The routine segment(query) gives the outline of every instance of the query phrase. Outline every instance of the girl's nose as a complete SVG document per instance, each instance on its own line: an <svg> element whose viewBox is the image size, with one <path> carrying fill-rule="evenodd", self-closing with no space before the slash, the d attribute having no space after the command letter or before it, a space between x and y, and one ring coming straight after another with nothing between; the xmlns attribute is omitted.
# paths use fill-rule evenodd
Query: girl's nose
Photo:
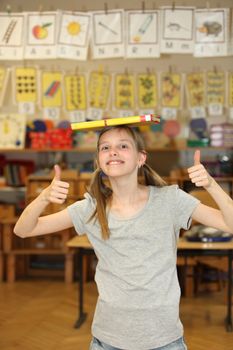
<svg viewBox="0 0 233 350"><path fill-rule="evenodd" d="M117 154L117 150L114 148L112 148L110 152L111 157L112 156L116 156Z"/></svg>

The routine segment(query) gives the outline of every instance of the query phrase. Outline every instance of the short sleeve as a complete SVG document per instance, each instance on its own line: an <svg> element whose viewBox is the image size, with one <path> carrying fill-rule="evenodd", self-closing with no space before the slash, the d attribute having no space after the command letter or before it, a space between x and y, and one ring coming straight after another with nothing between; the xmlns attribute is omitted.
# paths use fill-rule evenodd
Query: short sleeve
<svg viewBox="0 0 233 350"><path fill-rule="evenodd" d="M200 202L200 201L186 192L182 190L176 185L174 185L175 197L174 195L173 206L174 218L176 225L177 229L181 229L181 228L186 230L190 227L192 220L191 216L193 212Z"/></svg>
<svg viewBox="0 0 233 350"><path fill-rule="evenodd" d="M85 193L84 197L86 198L84 199L76 202L67 207L67 208L75 229L78 234L81 235L86 234L87 226L89 220L96 207L96 201L87 193Z"/></svg>

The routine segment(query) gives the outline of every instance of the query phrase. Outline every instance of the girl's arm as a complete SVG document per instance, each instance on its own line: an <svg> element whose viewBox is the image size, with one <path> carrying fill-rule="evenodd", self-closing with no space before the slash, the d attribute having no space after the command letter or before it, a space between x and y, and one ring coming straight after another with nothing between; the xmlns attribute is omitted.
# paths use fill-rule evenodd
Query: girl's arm
<svg viewBox="0 0 233 350"><path fill-rule="evenodd" d="M41 235L50 233L62 230L73 226L72 222L69 216L67 209L54 214L49 215L40 217L41 214L46 207L50 203L56 203L60 204L64 203L67 197L68 193L69 183L61 181L61 171L59 166L55 165L54 169L55 171L55 175L50 185L40 193L40 195L25 208L16 224L14 228L14 233L21 237L25 237Z"/></svg>
<svg viewBox="0 0 233 350"><path fill-rule="evenodd" d="M233 201L230 197L217 183L208 173L202 164L200 164L200 152L201 151L197 150L194 155L194 165L188 169L189 176L192 182L198 187L204 187L216 202L220 210L209 207L203 204L199 204L192 214L192 218L197 221L205 225L213 227L221 230L227 232L233 233Z"/></svg>

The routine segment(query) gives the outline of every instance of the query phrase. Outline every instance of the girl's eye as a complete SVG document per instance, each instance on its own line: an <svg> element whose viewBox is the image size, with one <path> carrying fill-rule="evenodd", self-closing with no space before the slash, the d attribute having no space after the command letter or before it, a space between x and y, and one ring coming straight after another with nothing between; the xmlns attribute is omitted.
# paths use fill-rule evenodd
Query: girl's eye
<svg viewBox="0 0 233 350"><path fill-rule="evenodd" d="M124 149L128 148L128 145L126 144L122 144L121 143L120 148Z"/></svg>
<svg viewBox="0 0 233 350"><path fill-rule="evenodd" d="M109 146L105 145L107 146L102 146L100 149L100 151L104 151L109 149Z"/></svg>

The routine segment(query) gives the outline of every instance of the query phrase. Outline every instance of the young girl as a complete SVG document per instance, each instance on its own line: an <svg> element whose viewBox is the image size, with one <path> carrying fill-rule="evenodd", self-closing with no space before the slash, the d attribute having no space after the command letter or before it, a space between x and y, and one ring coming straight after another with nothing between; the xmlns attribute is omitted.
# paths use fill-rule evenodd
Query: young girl
<svg viewBox="0 0 233 350"><path fill-rule="evenodd" d="M146 153L140 136L135 130L127 126L106 127L100 133L97 148L97 168L94 173L90 188L84 199L73 204L58 213L40 217L41 213L49 203L63 203L67 197L69 184L60 180L60 168L55 165L55 176L51 184L24 210L15 227L14 232L21 237L26 237L47 234L74 226L78 234L87 234L98 258L95 278L98 288L99 295L92 328L93 339L89 350L149 350L153 349L180 350L187 349L183 339L183 329L179 317L180 290L176 270L176 246L180 228L187 229L192 218L201 223L228 232L233 232L233 201L219 186L200 163L200 151L195 153L193 166L187 170L191 180L196 186L202 186L211 194L221 210L213 209L200 203L198 200L181 190L176 185L168 186L146 163ZM143 177L145 182L139 181Z"/></svg>

